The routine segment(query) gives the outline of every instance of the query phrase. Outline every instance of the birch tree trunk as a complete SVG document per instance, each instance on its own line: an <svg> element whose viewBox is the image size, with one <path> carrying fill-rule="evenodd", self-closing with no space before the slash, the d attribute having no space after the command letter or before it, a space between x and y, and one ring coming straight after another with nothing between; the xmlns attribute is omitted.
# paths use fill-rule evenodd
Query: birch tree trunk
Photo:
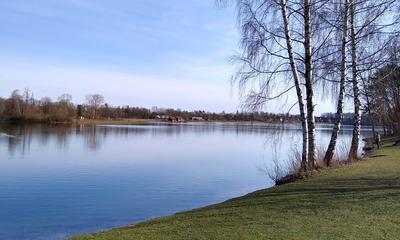
<svg viewBox="0 0 400 240"><path fill-rule="evenodd" d="M312 40L311 17L311 0L304 0L304 38L305 60L305 80L306 92L307 114L308 138L308 165L310 169L314 169L316 167L315 150L315 122L314 111L313 94L314 96L313 87L313 74L312 51Z"/></svg>
<svg viewBox="0 0 400 240"><path fill-rule="evenodd" d="M332 133L329 145L325 155L324 160L327 166L330 166L333 158L334 153L337 143L338 134L341 129L343 118L344 99L345 93L345 83L347 74L346 70L347 66L346 62L347 60L347 52L346 50L348 38L348 22L349 4L349 0L345 0L344 4L342 32L341 53L340 77L339 96L338 95L337 109L336 117L337 117Z"/></svg>
<svg viewBox="0 0 400 240"><path fill-rule="evenodd" d="M298 71L296 62L294 57L293 46L292 40L289 28L289 20L287 15L287 11L286 0L281 0L281 10L284 24L284 28L287 47L288 55L290 60L290 64L294 80L298 102L299 108L302 127L303 142L302 149L302 154L301 171L307 171L308 155L308 127L305 113L305 109L302 92L300 76Z"/></svg>
<svg viewBox="0 0 400 240"><path fill-rule="evenodd" d="M360 89L359 82L357 74L358 74L357 67L358 61L357 56L358 58L357 51L357 39L355 26L356 18L355 14L356 8L357 0L351 0L350 9L350 14L351 36L351 44L352 66L352 83L354 99L354 114L353 132L351 146L348 158L349 162L357 159L358 155L359 140L360 136L361 120L361 108L360 93Z"/></svg>

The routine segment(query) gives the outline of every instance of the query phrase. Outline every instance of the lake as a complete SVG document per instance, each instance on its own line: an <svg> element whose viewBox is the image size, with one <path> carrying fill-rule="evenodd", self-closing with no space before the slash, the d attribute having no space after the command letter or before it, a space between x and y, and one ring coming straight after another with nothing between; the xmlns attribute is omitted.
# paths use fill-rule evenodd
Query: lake
<svg viewBox="0 0 400 240"><path fill-rule="evenodd" d="M172 125L166 124L134 126L6 125L0 125L0 239L35 239L47 240L62 239L68 236L108 229L157 217L216 203L260 189L275 185L267 174L277 162L284 163L291 159L295 148L301 146L301 132L297 125L280 126L257 123L185 123ZM317 139L325 148L330 136L330 126L319 125L317 131ZM352 129L346 128L341 135L343 142L349 142Z"/></svg>

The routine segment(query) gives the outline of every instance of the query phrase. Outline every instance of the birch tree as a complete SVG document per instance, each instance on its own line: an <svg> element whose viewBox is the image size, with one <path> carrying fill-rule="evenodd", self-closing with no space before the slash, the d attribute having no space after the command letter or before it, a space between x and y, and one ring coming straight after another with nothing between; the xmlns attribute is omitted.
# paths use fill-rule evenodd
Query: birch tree
<svg viewBox="0 0 400 240"><path fill-rule="evenodd" d="M387 63L388 58L385 55L385 50L390 46L392 42L397 40L399 36L398 28L399 20L398 10L399 2L395 0L350 0L349 5L350 38L351 54L351 72L352 92L354 111L354 117L352 141L349 153L348 160L352 161L358 158L358 152L361 127L361 78L367 78L373 69L377 69Z"/></svg>
<svg viewBox="0 0 400 240"><path fill-rule="evenodd" d="M267 1L257 0L235 0L238 11L238 17L242 35L241 46L243 51L235 59L240 66L234 78L239 87L246 106L255 109L264 107L267 102L278 99L282 100L287 94L294 93L297 97L297 101L303 133L302 170L316 168L315 148L314 83L320 79L314 78L315 63L324 58L322 53L329 39L330 31L322 28L320 20L326 10L325 6L329 1L296 0L292 1L282 0L271 0Z"/></svg>
<svg viewBox="0 0 400 240"><path fill-rule="evenodd" d="M302 171L306 171L309 157L308 153L309 153L308 127L308 123L306 119L305 110L303 99L303 94L301 86L301 81L297 67L297 62L296 64L295 56L293 50L293 42L290 31L289 26L289 21L287 11L286 0L281 0L280 5L281 10L282 14L284 29L286 42L288 55L293 76L293 80L295 85L301 121L303 133L302 138L303 136L302 151L302 158L301 167Z"/></svg>
<svg viewBox="0 0 400 240"><path fill-rule="evenodd" d="M344 0L341 7L338 15L341 23L340 25L339 32L341 32L341 39L340 58L341 60L339 69L340 73L339 92L337 103L336 121L335 122L328 147L324 157L324 161L327 166L331 165L331 161L332 161L337 142L338 134L341 128L343 116L344 100L346 88L347 68L347 55L348 33L348 26L349 4L349 0Z"/></svg>
<svg viewBox="0 0 400 240"><path fill-rule="evenodd" d="M312 32L311 15L313 4L312 6L311 0L304 0L303 6L304 12L303 11L304 23L304 63L305 71L304 75L306 91L307 113L308 137L308 154L309 168L312 169L316 167L315 148L316 150L315 141L315 127L314 108L314 104L313 100L314 96L313 81L313 58Z"/></svg>
<svg viewBox="0 0 400 240"><path fill-rule="evenodd" d="M351 144L348 159L353 160L358 157L358 152L359 142L361 127L361 110L360 91L360 87L357 70L358 59L357 50L357 40L356 25L355 27L356 21L356 12L357 0L351 0L350 7L350 25L351 47L351 56L352 62L351 66L352 74L352 81L354 112L354 117L353 132Z"/></svg>

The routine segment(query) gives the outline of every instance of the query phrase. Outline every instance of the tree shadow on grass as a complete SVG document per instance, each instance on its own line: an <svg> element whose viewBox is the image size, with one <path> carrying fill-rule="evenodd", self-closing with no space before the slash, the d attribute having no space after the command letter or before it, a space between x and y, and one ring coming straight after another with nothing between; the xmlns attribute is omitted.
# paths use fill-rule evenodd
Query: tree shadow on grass
<svg viewBox="0 0 400 240"><path fill-rule="evenodd" d="M356 202L359 204L371 202L383 199L385 200L396 199L400 199L400 179L396 178L360 178L356 179L344 179L336 180L320 183L308 183L303 186L296 185L290 186L285 186L285 188L279 188L258 191L245 196L229 200L223 204L219 204L198 210L210 209L253 207L262 206L266 208L280 208L284 209L301 208L305 209L310 208L325 208L329 205L352 203Z"/></svg>

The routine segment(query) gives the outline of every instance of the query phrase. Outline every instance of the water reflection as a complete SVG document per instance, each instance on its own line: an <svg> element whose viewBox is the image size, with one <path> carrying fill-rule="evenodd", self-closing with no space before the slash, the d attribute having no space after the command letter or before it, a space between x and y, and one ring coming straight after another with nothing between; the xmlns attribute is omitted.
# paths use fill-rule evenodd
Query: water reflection
<svg viewBox="0 0 400 240"><path fill-rule="evenodd" d="M99 151L109 135L127 138L134 136L147 135L154 137L160 136L173 137L178 137L189 132L196 134L197 136L206 135L212 135L217 132L223 135L233 133L237 136L252 135L265 136L264 143L280 147L282 143L282 136L289 133L295 138L292 143L298 145L301 141L299 134L301 130L300 125L291 124L283 125L255 123L192 123L188 124L161 124L155 125L133 126L117 125L113 126L99 125L101 126L89 125L36 125L32 124L26 125L0 124L0 143L8 146L9 155L17 153L24 154L30 150L30 146L34 137L43 146L47 146L51 142L55 142L58 149L68 149L71 137L76 136L84 138L85 148L92 151ZM318 131L329 135L331 129L331 125L318 125ZM344 131L349 135L351 128L345 126ZM369 129L363 129L364 136L368 135Z"/></svg>
<svg viewBox="0 0 400 240"><path fill-rule="evenodd" d="M51 142L55 142L58 149L67 149L72 136L82 136L85 140L85 147L93 151L98 151L109 135L128 138L132 136L143 135L149 135L155 137L162 135L169 137L179 137L179 135L191 132L197 135L209 135L218 131L224 135L228 133L234 133L238 136L244 134L259 135L268 133L268 142L272 135L281 136L283 132L289 129L294 130L301 130L295 125L269 125L256 123L252 124L237 124L221 123L199 124L166 124L139 126L115 126L75 125L41 125L29 124L25 125L7 124L0 124L0 139L1 144L6 143L10 154L15 154L17 151L22 154L28 153L33 137L43 146L47 146Z"/></svg>

